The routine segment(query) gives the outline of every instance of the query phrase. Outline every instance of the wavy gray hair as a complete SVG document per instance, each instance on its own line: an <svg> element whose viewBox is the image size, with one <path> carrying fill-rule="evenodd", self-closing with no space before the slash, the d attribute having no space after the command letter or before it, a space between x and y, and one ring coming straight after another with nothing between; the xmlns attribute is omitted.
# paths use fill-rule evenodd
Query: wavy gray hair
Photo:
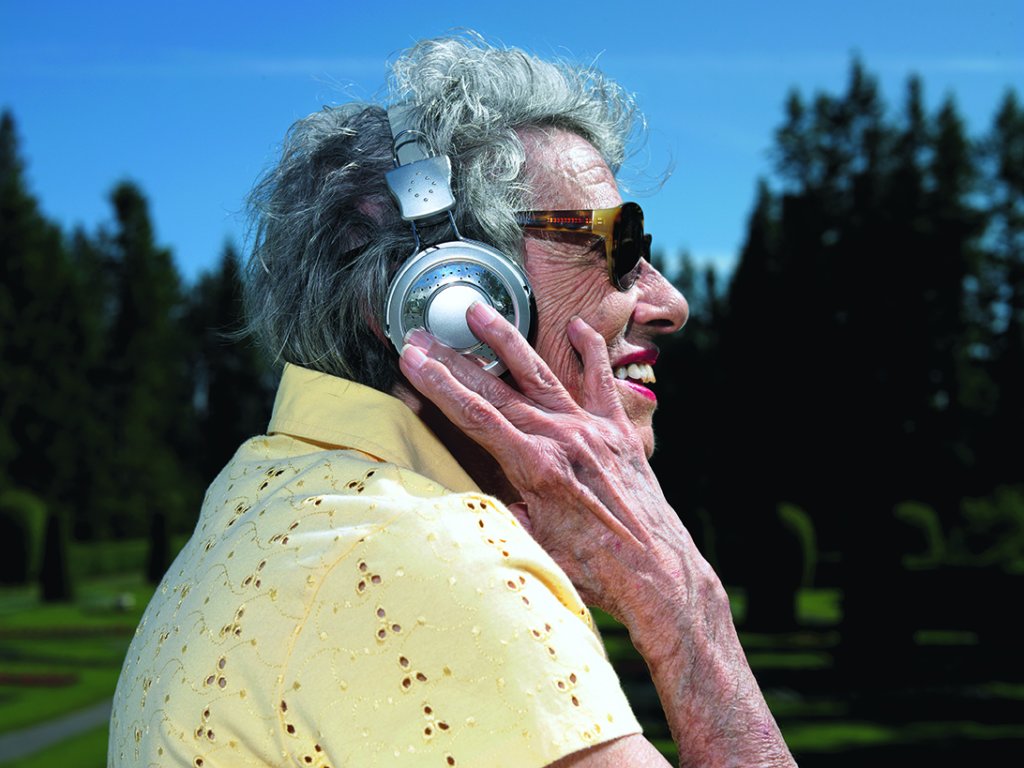
<svg viewBox="0 0 1024 768"><path fill-rule="evenodd" d="M280 161L258 181L249 198L252 246L244 280L247 332L255 336L277 359L353 380L386 392L398 379L397 353L383 335L383 307L390 279L414 250L414 238L386 188L385 173L392 168L392 140L385 109L378 105L352 103L324 109L296 122L286 135ZM435 151L452 159L457 224L462 235L489 243L522 264L523 234L513 214L532 205L524 180L525 151L517 131L547 127L566 129L590 141L615 173L621 166L634 131L643 124L633 96L593 68L543 60L519 50L494 48L472 35L421 41L393 63L390 99L418 107L418 127Z"/></svg>

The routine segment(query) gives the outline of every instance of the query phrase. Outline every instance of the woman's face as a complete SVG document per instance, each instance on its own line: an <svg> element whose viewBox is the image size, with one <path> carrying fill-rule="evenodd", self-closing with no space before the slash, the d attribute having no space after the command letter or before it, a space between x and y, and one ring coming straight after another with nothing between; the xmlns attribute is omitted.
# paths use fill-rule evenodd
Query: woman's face
<svg viewBox="0 0 1024 768"><path fill-rule="evenodd" d="M655 337L681 329L689 314L686 300L652 265L643 261L637 281L627 291L619 291L609 278L603 245L594 238L572 235L567 237L527 231L525 265L535 295L538 324L535 339L536 349L577 402L582 402L583 370L581 361L569 341L566 330L570 320L578 315L605 338L623 406L643 441L649 457L654 447L652 416L658 402L651 386L657 353ZM527 179L535 196L531 208L553 210L611 208L622 203L613 174L592 145L577 135L561 130L533 130L522 133L527 159Z"/></svg>

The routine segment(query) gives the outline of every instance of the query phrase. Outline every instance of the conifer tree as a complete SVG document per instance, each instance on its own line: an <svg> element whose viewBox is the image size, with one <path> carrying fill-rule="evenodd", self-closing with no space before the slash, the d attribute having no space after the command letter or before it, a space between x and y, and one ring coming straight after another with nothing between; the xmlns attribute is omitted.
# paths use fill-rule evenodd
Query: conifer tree
<svg viewBox="0 0 1024 768"><path fill-rule="evenodd" d="M241 293L240 261L236 249L229 244L225 246L219 263L215 269L203 274L192 291L185 321L189 336L196 342L192 349L193 358L190 364L195 392L193 399L196 409L194 428L194 469L201 483L206 486L212 480L245 439L265 431L270 415L277 377L258 349L248 339L238 338L243 324Z"/></svg>
<svg viewBox="0 0 1024 768"><path fill-rule="evenodd" d="M730 394L738 421L748 427L736 457L750 483L735 485L731 506L742 510L745 535L755 532L759 543L779 541L764 510L773 502L788 501L806 506L816 524L818 538L827 548L842 547L847 568L844 609L851 629L843 634L855 651L846 658L864 658L879 622L886 624L886 658L897 664L911 648L912 596L902 592L902 559L908 540L892 514L896 503L914 498L934 505L948 522L971 477L963 382L976 379L970 344L978 334L968 325L966 287L977 279L984 218L977 209L978 187L971 146L953 102L948 99L933 118L926 113L920 80L911 78L901 120L888 121L873 78L855 61L846 93L840 97L819 94L808 107L799 93L790 95L776 140L780 193L761 185L740 263L730 284L728 315L722 338ZM773 564L751 560L750 585ZM998 168L1001 142L991 141L991 165Z"/></svg>
<svg viewBox="0 0 1024 768"><path fill-rule="evenodd" d="M70 518L72 537L77 540L97 540L110 536L109 522L102 513L108 506L104 493L112 493L114 486L110 476L116 473L116 438L111 429L109 406L108 332L112 322L113 300L110 264L101 244L78 227L68 241L68 251L77 279L81 300L76 310L77 324L81 332L80 354L83 362L83 371L80 381L84 398L76 407L78 418L76 433L81 448L76 463L76 503L72 505Z"/></svg>
<svg viewBox="0 0 1024 768"><path fill-rule="evenodd" d="M91 449L83 443L82 423L92 404L89 350L95 349L97 329L82 323L82 314L95 298L89 295L67 250L59 228L44 218L26 185L13 117L7 112L0 119L0 290L0 426L0 478L6 477L8 483L33 491L58 513L77 503L83 453Z"/></svg>
<svg viewBox="0 0 1024 768"><path fill-rule="evenodd" d="M974 349L987 375L986 380L974 379L974 389L967 394L982 415L973 425L973 444L978 445L991 485L1021 482L1020 469L1024 464L1024 450L1020 438L1024 425L1024 111L1015 92L1010 91L1005 96L982 147L982 154L989 226L978 283L976 311L979 328Z"/></svg>
<svg viewBox="0 0 1024 768"><path fill-rule="evenodd" d="M68 553L68 539L64 516L51 510L47 516L42 557L39 576L41 598L46 602L69 602L74 596Z"/></svg>
<svg viewBox="0 0 1024 768"><path fill-rule="evenodd" d="M720 424L724 414L716 406L721 385L720 362L716 359L722 300L715 270L711 265L699 270L688 253L683 253L674 283L688 300L689 316L683 333L666 337L659 341L658 387L659 407L656 423L658 434L675 436L658 443L652 462L666 496L685 524L704 555L717 567L722 564L718 561L709 511L717 477ZM655 254L654 262L661 270L659 254Z"/></svg>
<svg viewBox="0 0 1024 768"><path fill-rule="evenodd" d="M111 467L111 486L103 491L114 536L144 535L151 529L150 517L162 513L170 521L179 520L198 495L193 481L182 468L183 443L182 428L190 417L190 392L186 356L188 340L181 327L181 283L169 251L156 246L146 200L136 185L123 181L110 194L115 214L115 230L103 239L112 270L114 294L106 358L106 414L116 440L115 465Z"/></svg>

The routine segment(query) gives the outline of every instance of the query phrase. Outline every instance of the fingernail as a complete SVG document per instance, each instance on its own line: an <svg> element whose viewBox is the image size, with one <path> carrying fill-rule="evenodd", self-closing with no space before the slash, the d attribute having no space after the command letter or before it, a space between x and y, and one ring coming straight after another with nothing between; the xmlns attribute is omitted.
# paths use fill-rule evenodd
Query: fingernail
<svg viewBox="0 0 1024 768"><path fill-rule="evenodd" d="M429 347L434 338L422 328L416 327L409 330L406 334L404 340L406 345L413 345L424 348Z"/></svg>
<svg viewBox="0 0 1024 768"><path fill-rule="evenodd" d="M405 360L407 365L414 370L418 370L427 359L425 354L421 348L410 344L405 344L400 353L401 358Z"/></svg>
<svg viewBox="0 0 1024 768"><path fill-rule="evenodd" d="M499 315L495 309L489 304L479 300L472 303L469 308L469 312L478 320L483 323L489 323L497 319Z"/></svg>

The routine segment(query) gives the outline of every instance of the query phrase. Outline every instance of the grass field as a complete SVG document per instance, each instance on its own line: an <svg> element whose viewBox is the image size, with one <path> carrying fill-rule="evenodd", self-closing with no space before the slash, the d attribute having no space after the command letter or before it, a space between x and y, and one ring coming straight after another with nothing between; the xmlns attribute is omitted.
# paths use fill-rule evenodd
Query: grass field
<svg viewBox="0 0 1024 768"><path fill-rule="evenodd" d="M152 590L136 576L105 576L78 584L78 598L73 604L41 604L34 588L0 590L0 733L31 726L108 698L112 694L128 644Z"/></svg>
<svg viewBox="0 0 1024 768"><path fill-rule="evenodd" d="M21 759L0 763L3 768L39 768L39 766L67 766L75 768L104 768L106 764L107 740L107 725L87 731Z"/></svg>
<svg viewBox="0 0 1024 768"><path fill-rule="evenodd" d="M839 641L840 600L836 590L807 590L798 597L798 611L803 630L781 634L740 633L749 659L790 746L804 767L887 764L888 755L930 755L929 765L947 765L959 752L998 758L1004 748L1024 747L1024 726L1018 716L1024 706L1024 686L1019 679L976 680L957 689L938 688L917 693L897 687L882 693L879 702L851 699L848 692L821 682L834 680L834 651ZM18 730L103 701L111 697L126 649L152 591L138 576L110 574L109 567L137 556L127 549L112 556L94 555L94 567L101 574L78 580L76 601L67 605L42 605L34 589L0 589L0 734ZM674 762L676 752L645 668L622 627L605 613L594 611L609 654L648 737ZM0 768L71 764L77 768L100 768L106 763L106 727L98 727L16 761L0 764ZM937 695L949 704L949 714L941 718L915 717L914 707ZM745 607L743 592L735 591L733 609L741 630ZM895 706L884 698L896 695L906 703ZM880 715L870 714L876 703Z"/></svg>

